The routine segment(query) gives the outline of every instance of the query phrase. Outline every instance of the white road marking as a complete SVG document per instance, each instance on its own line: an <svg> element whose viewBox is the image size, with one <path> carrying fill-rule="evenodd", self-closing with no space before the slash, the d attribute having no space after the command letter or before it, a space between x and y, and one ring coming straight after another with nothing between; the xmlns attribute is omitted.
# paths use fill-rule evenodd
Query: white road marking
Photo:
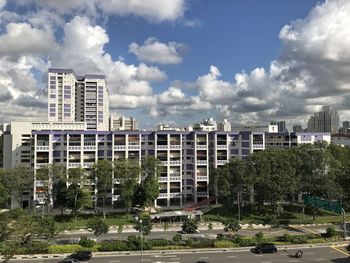
<svg viewBox="0 0 350 263"><path fill-rule="evenodd" d="M119 263L121 261L119 260L116 260L112 261L108 261L111 263Z"/></svg>
<svg viewBox="0 0 350 263"><path fill-rule="evenodd" d="M208 259L208 257L199 257L199 259Z"/></svg>
<svg viewBox="0 0 350 263"><path fill-rule="evenodd" d="M316 259L316 261L324 261L326 259L323 258L319 258L321 259Z"/></svg>
<svg viewBox="0 0 350 263"><path fill-rule="evenodd" d="M227 258L236 258L236 256L227 256Z"/></svg>
<svg viewBox="0 0 350 263"><path fill-rule="evenodd" d="M292 260L288 261L292 263L293 262L299 262L299 260Z"/></svg>
<svg viewBox="0 0 350 263"><path fill-rule="evenodd" d="M263 257L263 255L261 254L257 255L253 255L256 257Z"/></svg>

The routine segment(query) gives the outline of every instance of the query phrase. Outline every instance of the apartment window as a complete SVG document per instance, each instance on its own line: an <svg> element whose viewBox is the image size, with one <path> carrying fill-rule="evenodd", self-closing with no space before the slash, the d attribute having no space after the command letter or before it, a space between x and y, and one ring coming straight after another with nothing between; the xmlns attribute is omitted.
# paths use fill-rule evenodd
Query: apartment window
<svg viewBox="0 0 350 263"><path fill-rule="evenodd" d="M56 80L56 76L50 76L50 80Z"/></svg>
<svg viewBox="0 0 350 263"><path fill-rule="evenodd" d="M50 81L50 84L56 84L56 81Z"/></svg>
<svg viewBox="0 0 350 263"><path fill-rule="evenodd" d="M50 98L56 98L56 95L54 94L50 94Z"/></svg>
<svg viewBox="0 0 350 263"><path fill-rule="evenodd" d="M70 94L66 94L65 93L64 98L68 99L69 98L70 100L71 96Z"/></svg>
<svg viewBox="0 0 350 263"><path fill-rule="evenodd" d="M54 117L56 115L55 112L50 112L50 117Z"/></svg>

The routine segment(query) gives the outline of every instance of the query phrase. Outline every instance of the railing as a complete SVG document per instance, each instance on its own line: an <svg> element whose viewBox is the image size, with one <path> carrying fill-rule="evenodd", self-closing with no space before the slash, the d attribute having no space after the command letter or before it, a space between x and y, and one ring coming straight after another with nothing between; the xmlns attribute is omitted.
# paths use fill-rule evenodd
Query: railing
<svg viewBox="0 0 350 263"><path fill-rule="evenodd" d="M96 150L96 145L92 146L85 146L84 145L83 150Z"/></svg>
<svg viewBox="0 0 350 263"><path fill-rule="evenodd" d="M197 196L208 196L208 193L206 192L197 192Z"/></svg>
<svg viewBox="0 0 350 263"><path fill-rule="evenodd" d="M262 144L253 144L253 149L264 149L264 145Z"/></svg>
<svg viewBox="0 0 350 263"><path fill-rule="evenodd" d="M198 145L197 143L196 148L199 149L207 149L207 145Z"/></svg>
<svg viewBox="0 0 350 263"><path fill-rule="evenodd" d="M197 160L197 164L207 164L207 160Z"/></svg>
<svg viewBox="0 0 350 263"><path fill-rule="evenodd" d="M114 150L125 150L126 148L126 146L124 145L114 145Z"/></svg>
<svg viewBox="0 0 350 263"><path fill-rule="evenodd" d="M219 149L227 149L227 145L217 145L216 148Z"/></svg>
<svg viewBox="0 0 350 263"><path fill-rule="evenodd" d="M170 193L170 197L176 197L181 196L181 193L179 192L177 193Z"/></svg>
<svg viewBox="0 0 350 263"><path fill-rule="evenodd" d="M128 145L128 149L132 150L136 150L140 149L140 145Z"/></svg>
<svg viewBox="0 0 350 263"><path fill-rule="evenodd" d="M206 176L198 176L196 177L197 181L207 181L208 179L208 177Z"/></svg>
<svg viewBox="0 0 350 263"><path fill-rule="evenodd" d="M181 181L181 177L170 177L170 181Z"/></svg>
<svg viewBox="0 0 350 263"><path fill-rule="evenodd" d="M166 193L159 193L159 197L167 197L169 195Z"/></svg>
<svg viewBox="0 0 350 263"><path fill-rule="evenodd" d="M36 146L36 151L48 151L49 150L49 146Z"/></svg>
<svg viewBox="0 0 350 263"><path fill-rule="evenodd" d="M36 202L39 204L44 204L45 203L45 199L43 198L36 198Z"/></svg>
<svg viewBox="0 0 350 263"><path fill-rule="evenodd" d="M46 166L50 163L36 163L36 166L37 168L41 168Z"/></svg>
<svg viewBox="0 0 350 263"><path fill-rule="evenodd" d="M170 145L170 149L181 149L181 145Z"/></svg>
<svg viewBox="0 0 350 263"><path fill-rule="evenodd" d="M80 163L68 163L68 168L76 168L80 167Z"/></svg>
<svg viewBox="0 0 350 263"><path fill-rule="evenodd" d="M163 165L167 165L168 163L168 161L161 161L162 166Z"/></svg>
<svg viewBox="0 0 350 263"><path fill-rule="evenodd" d="M229 161L226 160L217 160L217 164L225 164Z"/></svg>
<svg viewBox="0 0 350 263"><path fill-rule="evenodd" d="M170 172L169 175L175 177L177 177L181 175L180 172Z"/></svg>
<svg viewBox="0 0 350 263"><path fill-rule="evenodd" d="M158 181L163 182L164 182L168 181L168 177L160 177L159 176Z"/></svg>
<svg viewBox="0 0 350 263"><path fill-rule="evenodd" d="M172 165L176 165L181 164L181 161L179 160L175 160L177 161L169 161L169 164Z"/></svg>
<svg viewBox="0 0 350 263"><path fill-rule="evenodd" d="M93 167L91 166L95 163L93 162L86 162L84 163L83 163L82 167L84 168L88 168Z"/></svg>
<svg viewBox="0 0 350 263"><path fill-rule="evenodd" d="M70 151L80 151L81 150L81 146L69 146L68 149Z"/></svg>
<svg viewBox="0 0 350 263"><path fill-rule="evenodd" d="M168 147L168 145L157 145L157 149L167 149Z"/></svg>

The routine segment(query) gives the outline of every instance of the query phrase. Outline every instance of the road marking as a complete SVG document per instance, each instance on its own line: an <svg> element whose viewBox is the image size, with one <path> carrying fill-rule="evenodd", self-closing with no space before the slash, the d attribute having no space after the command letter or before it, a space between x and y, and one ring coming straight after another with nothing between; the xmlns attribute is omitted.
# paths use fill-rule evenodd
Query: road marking
<svg viewBox="0 0 350 263"><path fill-rule="evenodd" d="M263 255L261 254L257 255L253 255L256 257L263 257Z"/></svg>
<svg viewBox="0 0 350 263"><path fill-rule="evenodd" d="M324 261L326 259L323 258L319 258L321 259L316 259L316 261Z"/></svg>
<svg viewBox="0 0 350 263"><path fill-rule="evenodd" d="M290 260L289 262L293 263L294 262L299 262L299 260Z"/></svg>
<svg viewBox="0 0 350 263"><path fill-rule="evenodd" d="M199 257L199 259L208 259L208 257Z"/></svg>
<svg viewBox="0 0 350 263"><path fill-rule="evenodd" d="M108 261L111 263L119 263L121 261L119 260L116 260L112 261Z"/></svg>
<svg viewBox="0 0 350 263"><path fill-rule="evenodd" d="M261 262L264 263L273 263L270 261L263 261L265 262Z"/></svg>
<svg viewBox="0 0 350 263"><path fill-rule="evenodd" d="M236 256L227 256L227 258L236 258Z"/></svg>
<svg viewBox="0 0 350 263"><path fill-rule="evenodd" d="M306 252L304 253L310 255L316 253L314 252Z"/></svg>
<svg viewBox="0 0 350 263"><path fill-rule="evenodd" d="M302 226L290 226L293 228L297 229L301 229L309 232L315 234L319 234L319 233L312 230L306 228Z"/></svg>
<svg viewBox="0 0 350 263"><path fill-rule="evenodd" d="M350 256L350 254L344 251L339 249L335 246L331 246L331 248L345 255Z"/></svg>

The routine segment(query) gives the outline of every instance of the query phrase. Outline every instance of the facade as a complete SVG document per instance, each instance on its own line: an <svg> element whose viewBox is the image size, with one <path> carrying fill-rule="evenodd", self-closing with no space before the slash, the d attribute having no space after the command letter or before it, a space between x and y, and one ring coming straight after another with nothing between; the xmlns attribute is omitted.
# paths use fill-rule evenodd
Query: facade
<svg viewBox="0 0 350 263"><path fill-rule="evenodd" d="M303 129L301 125L294 125L293 128L293 132L303 132Z"/></svg>
<svg viewBox="0 0 350 263"><path fill-rule="evenodd" d="M231 131L231 123L226 120L228 119L224 119L223 122L218 123L218 131Z"/></svg>
<svg viewBox="0 0 350 263"><path fill-rule="evenodd" d="M336 133L338 132L339 124L339 116L337 111L328 106L324 106L321 111L314 113L314 117L312 115L308 121L307 131L310 132L327 132Z"/></svg>
<svg viewBox="0 0 350 263"><path fill-rule="evenodd" d="M48 121L53 122L86 122L87 129L96 130L108 130L109 126L109 104L108 91L106 87L106 81L104 75L93 75L77 76L73 70L69 69L49 69L48 76Z"/></svg>
<svg viewBox="0 0 350 263"><path fill-rule="evenodd" d="M286 126L286 122L284 121L272 121L271 120L270 125L277 125L278 129L278 132L283 132L287 131Z"/></svg>
<svg viewBox="0 0 350 263"><path fill-rule="evenodd" d="M115 116L111 115L110 118L110 131L125 130L137 130L139 129L138 125L138 121L135 118L131 117L119 116Z"/></svg>
<svg viewBox="0 0 350 263"><path fill-rule="evenodd" d="M343 124L342 128L343 127L345 129L349 129L350 127L350 122L348 121L344 121Z"/></svg>
<svg viewBox="0 0 350 263"><path fill-rule="evenodd" d="M209 119L204 119L201 123L193 125L193 130L204 131L210 132L211 131L216 131L218 129L216 121L212 118L207 118Z"/></svg>
<svg viewBox="0 0 350 263"><path fill-rule="evenodd" d="M350 147L350 135L348 134L336 134L332 135L332 143L338 145L345 147Z"/></svg>

